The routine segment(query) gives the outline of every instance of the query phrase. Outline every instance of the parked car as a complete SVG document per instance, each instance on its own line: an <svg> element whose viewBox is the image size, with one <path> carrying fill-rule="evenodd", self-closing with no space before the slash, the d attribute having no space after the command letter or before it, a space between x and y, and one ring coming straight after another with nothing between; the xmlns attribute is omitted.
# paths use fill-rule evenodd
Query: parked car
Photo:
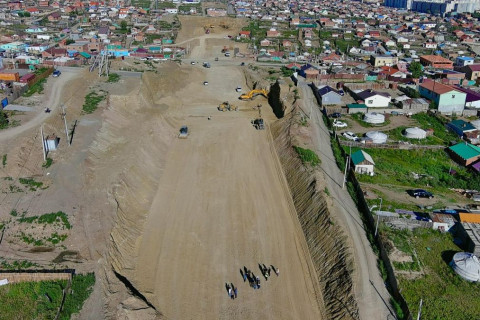
<svg viewBox="0 0 480 320"><path fill-rule="evenodd" d="M413 190L407 190L407 193L411 196L417 198L427 198L431 199L434 197L433 194L425 190L421 189L415 189Z"/></svg>
<svg viewBox="0 0 480 320"><path fill-rule="evenodd" d="M54 70L52 76L55 77L59 77L61 74L60 70Z"/></svg>
<svg viewBox="0 0 480 320"><path fill-rule="evenodd" d="M191 61L191 65L195 65L195 61Z"/></svg>
<svg viewBox="0 0 480 320"><path fill-rule="evenodd" d="M480 193L476 193L472 195L472 200L476 202L480 202Z"/></svg>
<svg viewBox="0 0 480 320"><path fill-rule="evenodd" d="M350 140L357 141L359 140L358 136L356 136L353 132L347 131L348 132L343 132L342 135L346 138Z"/></svg>
<svg viewBox="0 0 480 320"><path fill-rule="evenodd" d="M333 123L333 126L339 128L344 128L348 126L347 123L346 123L342 121L335 120Z"/></svg>
<svg viewBox="0 0 480 320"><path fill-rule="evenodd" d="M144 57L140 58L141 61L147 61L148 59Z"/></svg>
<svg viewBox="0 0 480 320"><path fill-rule="evenodd" d="M230 57L230 52L225 52L225 57Z"/></svg>
<svg viewBox="0 0 480 320"><path fill-rule="evenodd" d="M204 81L203 84L205 86L209 85L208 84L208 81Z"/></svg>
<svg viewBox="0 0 480 320"><path fill-rule="evenodd" d="M236 90L236 92L241 92L242 90L242 88L241 87L237 87Z"/></svg>
<svg viewBox="0 0 480 320"><path fill-rule="evenodd" d="M217 57L216 56L215 61L219 61L219 58Z"/></svg>
<svg viewBox="0 0 480 320"><path fill-rule="evenodd" d="M341 117L341 113L337 112L330 114L330 117L333 118L339 118Z"/></svg>

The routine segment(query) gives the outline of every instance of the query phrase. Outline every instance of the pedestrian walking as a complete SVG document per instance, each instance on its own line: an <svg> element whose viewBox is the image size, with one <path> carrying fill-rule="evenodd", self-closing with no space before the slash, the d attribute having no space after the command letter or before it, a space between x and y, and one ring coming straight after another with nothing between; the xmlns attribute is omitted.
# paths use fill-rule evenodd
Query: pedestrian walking
<svg viewBox="0 0 480 320"><path fill-rule="evenodd" d="M276 276L280 275L279 274L279 269L277 268L276 267L275 272Z"/></svg>
<svg viewBox="0 0 480 320"><path fill-rule="evenodd" d="M237 298L238 291L236 287L235 286L234 293L235 298Z"/></svg>
<svg viewBox="0 0 480 320"><path fill-rule="evenodd" d="M257 275L256 279L256 283L258 287L260 284L260 279Z"/></svg>
<svg viewBox="0 0 480 320"><path fill-rule="evenodd" d="M247 279L247 277L246 273L243 273L243 279L245 283Z"/></svg>

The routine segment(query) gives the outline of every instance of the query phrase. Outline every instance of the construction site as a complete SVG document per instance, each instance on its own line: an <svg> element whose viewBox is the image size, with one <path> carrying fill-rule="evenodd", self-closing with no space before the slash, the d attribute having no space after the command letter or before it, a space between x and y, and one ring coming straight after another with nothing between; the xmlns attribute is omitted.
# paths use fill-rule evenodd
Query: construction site
<svg viewBox="0 0 480 320"><path fill-rule="evenodd" d="M94 272L98 281L77 318L84 319L380 319L393 318L388 295L354 203L341 187L341 180L330 176L342 176L332 159L328 135L316 126L322 120L308 111L315 97L303 87L299 98L294 95L288 77L274 84L248 65L256 62L251 58L228 57L221 53L225 47L248 53L247 43L234 43L227 36L237 34L247 22L240 19L181 17L182 28L175 41L189 49L184 61L159 63L155 72L119 72L122 62L109 63L108 58L100 56L91 68L64 68L60 77L48 80L44 94L34 98L39 111L19 125L0 132L0 154L7 155L0 173L3 200L0 204L0 224L5 225L0 242L0 257L7 261L28 260L44 268L72 268L79 272ZM26 218L50 212L65 212L71 229L50 224L46 229L35 223L27 225L10 213L13 209ZM247 267L260 276L259 263L279 267L279 274L261 282L261 289L254 291L243 278L240 269ZM309 146L322 158L322 166L314 169L305 165L294 151L294 146ZM57 149L42 155L42 135L59 137ZM103 98L94 112L85 112L86 96L92 92ZM225 283L233 283L238 290L238 299L231 300L225 288ZM60 243L44 240L45 232L65 235ZM43 245L35 246L22 240L23 235L44 241ZM108 83L105 76L118 71L120 82ZM43 183L34 187L23 187L26 178ZM206 61L211 68L190 61ZM46 157L52 160L51 166L44 166ZM309 126L300 124L310 115Z"/></svg>

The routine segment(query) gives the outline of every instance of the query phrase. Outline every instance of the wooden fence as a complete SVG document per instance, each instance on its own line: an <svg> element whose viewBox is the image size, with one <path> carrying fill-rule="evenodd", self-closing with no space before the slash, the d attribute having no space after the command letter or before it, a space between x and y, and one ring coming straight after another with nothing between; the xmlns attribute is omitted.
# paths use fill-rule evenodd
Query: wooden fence
<svg viewBox="0 0 480 320"><path fill-rule="evenodd" d="M70 281L72 277L76 270L70 269L66 269L64 270L28 270L22 271L16 270L12 271L6 270L0 270L0 280L8 279L8 283L31 282L48 281L63 280Z"/></svg>
<svg viewBox="0 0 480 320"><path fill-rule="evenodd" d="M339 145L354 147L373 148L393 149L412 150L423 149L434 150L447 148L445 146L439 145L420 145L416 144L396 143L384 143L380 144L376 143L364 143L352 141L342 140L339 139Z"/></svg>

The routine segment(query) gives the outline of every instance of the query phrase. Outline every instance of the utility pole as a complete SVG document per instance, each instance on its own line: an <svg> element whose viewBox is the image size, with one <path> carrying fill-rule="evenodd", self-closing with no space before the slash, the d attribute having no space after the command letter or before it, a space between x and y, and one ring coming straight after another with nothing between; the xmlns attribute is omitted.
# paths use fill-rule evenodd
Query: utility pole
<svg viewBox="0 0 480 320"><path fill-rule="evenodd" d="M419 309L417 317L417 320L420 320L421 315L421 311L423 302L423 299L421 299L420 302Z"/></svg>
<svg viewBox="0 0 480 320"><path fill-rule="evenodd" d="M377 218L375 230L375 237L377 237L378 226L379 222L379 217L377 214Z"/></svg>
<svg viewBox="0 0 480 320"><path fill-rule="evenodd" d="M68 127L66 119L66 115L63 103L62 105L62 117L64 121L65 129L66 136L68 145L70 145L70 140L68 131Z"/></svg>
<svg viewBox="0 0 480 320"><path fill-rule="evenodd" d="M346 176L348 167L349 156L346 157L345 169L343 182L342 187L342 189L344 189L347 178Z"/></svg>
<svg viewBox="0 0 480 320"><path fill-rule="evenodd" d="M46 155L45 142L43 132L43 125L42 123L41 130L41 140L42 144L43 158L45 162L46 160Z"/></svg>

